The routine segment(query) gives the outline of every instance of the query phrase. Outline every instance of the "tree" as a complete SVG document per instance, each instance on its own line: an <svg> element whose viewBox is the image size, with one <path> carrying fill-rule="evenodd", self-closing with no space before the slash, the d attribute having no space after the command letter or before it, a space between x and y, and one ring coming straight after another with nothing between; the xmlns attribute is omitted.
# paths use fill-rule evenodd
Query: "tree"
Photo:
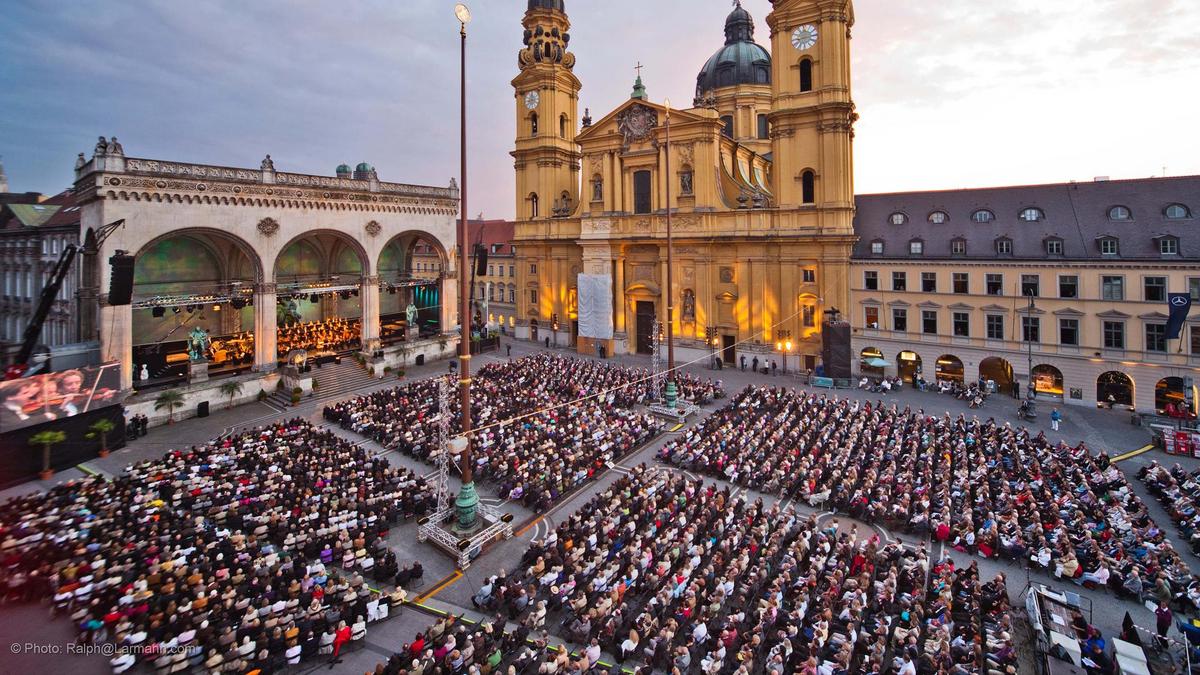
<svg viewBox="0 0 1200 675"><path fill-rule="evenodd" d="M233 399L243 392L243 386L242 382L235 380L229 380L222 383L220 387L221 393L229 396L230 400L229 406L230 410L233 406Z"/></svg>
<svg viewBox="0 0 1200 675"><path fill-rule="evenodd" d="M50 464L51 450L52 446L61 443L66 440L66 435L64 431L46 430L33 435L29 440L30 444L42 446L43 451L42 460L42 468L40 472L40 478L43 480L48 480L52 477L54 472Z"/></svg>
<svg viewBox="0 0 1200 675"><path fill-rule="evenodd" d="M174 410L184 405L184 398L181 392L173 389L165 391L159 395L155 401L155 410L168 409L168 420L169 424L173 424L173 414Z"/></svg>
<svg viewBox="0 0 1200 675"><path fill-rule="evenodd" d="M101 444L101 448L99 453L101 457L106 457L109 453L107 445L107 435L115 429L115 425L111 420L102 418L93 423L89 428L90 430L86 437L89 439L99 439Z"/></svg>

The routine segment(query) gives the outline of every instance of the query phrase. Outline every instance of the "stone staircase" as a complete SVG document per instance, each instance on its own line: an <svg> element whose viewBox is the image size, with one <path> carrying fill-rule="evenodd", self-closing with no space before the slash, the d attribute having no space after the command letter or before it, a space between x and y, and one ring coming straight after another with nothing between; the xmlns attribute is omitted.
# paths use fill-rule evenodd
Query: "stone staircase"
<svg viewBox="0 0 1200 675"><path fill-rule="evenodd" d="M329 363L319 368L314 366L310 373L318 385L314 396L303 398L300 403L339 398L377 382L369 376L365 368L350 356L344 356L340 364ZM274 392L267 398L267 402L273 407L283 410L291 407L291 391L282 389Z"/></svg>

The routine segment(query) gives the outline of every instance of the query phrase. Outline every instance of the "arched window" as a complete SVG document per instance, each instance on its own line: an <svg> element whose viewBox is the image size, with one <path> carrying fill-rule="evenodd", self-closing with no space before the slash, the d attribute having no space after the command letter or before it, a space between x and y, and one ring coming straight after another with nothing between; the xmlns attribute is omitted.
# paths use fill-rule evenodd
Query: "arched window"
<svg viewBox="0 0 1200 675"><path fill-rule="evenodd" d="M804 59L799 63L800 77L800 92L809 92L813 90L813 80L812 59Z"/></svg>
<svg viewBox="0 0 1200 675"><path fill-rule="evenodd" d="M815 203L815 175L813 171L808 170L803 172L801 177L802 191L802 203L807 204L811 204Z"/></svg>
<svg viewBox="0 0 1200 675"><path fill-rule="evenodd" d="M568 119L566 115L562 114L559 121L560 123L560 137L565 139L567 136Z"/></svg>
<svg viewBox="0 0 1200 675"><path fill-rule="evenodd" d="M727 115L720 117L723 125L723 133L727 138L734 138L734 120L732 116Z"/></svg>
<svg viewBox="0 0 1200 675"><path fill-rule="evenodd" d="M1045 216L1043 211L1041 209L1034 207L1030 207L1022 210L1019 215L1019 219L1026 222L1035 222L1044 220Z"/></svg>
<svg viewBox="0 0 1200 675"><path fill-rule="evenodd" d="M1132 218L1131 210L1127 206L1118 205L1110 208L1108 214L1109 219L1115 221L1126 221Z"/></svg>
<svg viewBox="0 0 1200 675"><path fill-rule="evenodd" d="M592 179L591 183L592 189L592 201L603 201L603 180L600 174L595 174Z"/></svg>
<svg viewBox="0 0 1200 675"><path fill-rule="evenodd" d="M889 222L893 225L903 225L907 223L908 219L905 213L897 212L893 212L889 217Z"/></svg>
<svg viewBox="0 0 1200 675"><path fill-rule="evenodd" d="M769 138L769 123L766 114L757 114L757 139L764 140Z"/></svg>
<svg viewBox="0 0 1200 675"><path fill-rule="evenodd" d="M1167 219L1177 220L1178 219L1186 219L1191 217L1190 210L1185 206L1181 204L1171 204L1165 209L1164 214Z"/></svg>
<svg viewBox="0 0 1200 675"><path fill-rule="evenodd" d="M977 223L988 223L994 221L995 217L991 211L986 209L978 209L972 215L972 220Z"/></svg>
<svg viewBox="0 0 1200 675"><path fill-rule="evenodd" d="M928 215L928 222L932 224L945 224L948 220L948 214L943 211L934 211Z"/></svg>
<svg viewBox="0 0 1200 675"><path fill-rule="evenodd" d="M531 193L529 198L530 204L530 218L535 218L539 217L539 199L537 193Z"/></svg>
<svg viewBox="0 0 1200 675"><path fill-rule="evenodd" d="M530 123L530 135L537 135L538 131L538 116L536 112L532 112L529 117Z"/></svg>

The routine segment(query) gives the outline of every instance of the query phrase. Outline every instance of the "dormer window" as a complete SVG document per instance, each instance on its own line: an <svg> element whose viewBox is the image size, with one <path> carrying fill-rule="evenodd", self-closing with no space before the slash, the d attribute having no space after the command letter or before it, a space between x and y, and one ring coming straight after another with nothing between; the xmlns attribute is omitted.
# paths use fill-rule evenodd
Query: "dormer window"
<svg viewBox="0 0 1200 675"><path fill-rule="evenodd" d="M1166 236L1158 239L1158 246L1160 254L1165 256L1174 255L1178 255L1179 251L1179 238L1172 236Z"/></svg>
<svg viewBox="0 0 1200 675"><path fill-rule="evenodd" d="M995 250L998 255L1011 255L1013 251L1013 242L1010 238L1004 237L1000 237L995 240Z"/></svg>
<svg viewBox="0 0 1200 675"><path fill-rule="evenodd" d="M909 241L909 254L911 255L918 256L923 255L923 240L919 239L914 239Z"/></svg>
<svg viewBox="0 0 1200 675"><path fill-rule="evenodd" d="M907 224L908 218L904 213L898 212L894 212L889 218L890 223L897 226Z"/></svg>
<svg viewBox="0 0 1200 675"><path fill-rule="evenodd" d="M989 223L994 221L995 217L994 213L986 209L978 209L972 215L972 221L978 223Z"/></svg>
<svg viewBox="0 0 1200 675"><path fill-rule="evenodd" d="M951 240L950 244L951 246L951 253L954 255L965 255L966 253L967 243L965 238L959 237Z"/></svg>
<svg viewBox="0 0 1200 675"><path fill-rule="evenodd" d="M875 239L870 244L870 250L873 255L882 255L884 252L884 241L880 239Z"/></svg>
<svg viewBox="0 0 1200 675"><path fill-rule="evenodd" d="M1059 256L1063 255L1063 239L1056 237L1049 237L1044 240L1044 247L1046 255L1055 256Z"/></svg>
<svg viewBox="0 0 1200 675"><path fill-rule="evenodd" d="M1190 210L1185 206L1181 204L1171 204L1164 209L1164 214L1167 219L1174 220L1178 220L1190 218L1191 216Z"/></svg>
<svg viewBox="0 0 1200 675"><path fill-rule="evenodd" d="M1103 237L1099 239L1100 254L1107 256L1115 256L1119 254L1119 240L1115 237Z"/></svg>
<svg viewBox="0 0 1200 675"><path fill-rule="evenodd" d="M1045 219L1045 213L1040 209L1035 207L1030 207L1022 210L1019 215L1019 219L1026 222L1037 222Z"/></svg>
<svg viewBox="0 0 1200 675"><path fill-rule="evenodd" d="M928 222L932 224L943 224L947 222L949 218L948 214L943 211L934 211L928 215Z"/></svg>
<svg viewBox="0 0 1200 675"><path fill-rule="evenodd" d="M1108 214L1108 218L1113 221L1127 221L1132 219L1132 215L1131 211L1128 207L1120 205L1110 207Z"/></svg>

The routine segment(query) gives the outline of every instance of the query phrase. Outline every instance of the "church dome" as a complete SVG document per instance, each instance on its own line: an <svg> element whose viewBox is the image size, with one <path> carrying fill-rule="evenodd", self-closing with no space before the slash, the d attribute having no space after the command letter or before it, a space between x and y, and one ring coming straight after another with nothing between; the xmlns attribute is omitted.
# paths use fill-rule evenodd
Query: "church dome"
<svg viewBox="0 0 1200 675"><path fill-rule="evenodd" d="M556 10L554 11L565 12L564 5L564 0L529 0L528 5L528 10L543 9Z"/></svg>
<svg viewBox="0 0 1200 675"><path fill-rule="evenodd" d="M727 17L725 25L725 45L708 60L698 75L696 94L698 99L708 91L720 88L748 84L770 85L771 56L767 50L754 42L754 23L750 13L739 5Z"/></svg>

